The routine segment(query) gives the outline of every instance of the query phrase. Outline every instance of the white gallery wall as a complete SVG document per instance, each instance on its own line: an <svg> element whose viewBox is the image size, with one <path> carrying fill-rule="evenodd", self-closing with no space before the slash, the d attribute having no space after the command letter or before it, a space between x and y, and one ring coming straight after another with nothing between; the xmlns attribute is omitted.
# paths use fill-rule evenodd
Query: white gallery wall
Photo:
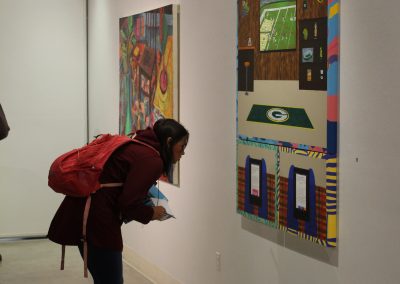
<svg viewBox="0 0 400 284"><path fill-rule="evenodd" d="M118 18L174 3L181 4L180 32L180 120L190 131L190 141L185 155L181 161L180 189L163 183L161 188L169 198L178 219L164 222L154 222L146 226L135 223L124 225L125 255L146 274L160 283L186 283L190 284L225 283L398 283L400 260L400 229L398 218L400 214L400 189L397 182L399 155L396 148L400 141L397 114L400 103L399 56L400 44L398 34L400 19L397 15L400 5L397 1L386 1L384 5L376 1L341 1L341 69L339 193L338 248L327 249L248 220L236 214L235 158L236 22L236 0L184 0L178 1L118 0L90 0L89 4L90 104L90 132L118 131ZM216 251L221 254L221 270L216 269Z"/></svg>
<svg viewBox="0 0 400 284"><path fill-rule="evenodd" d="M46 234L52 217L62 198L47 187L47 175L52 159L71 148L83 145L86 140L86 0L0 0L0 102L6 114L11 130L8 137L0 142L0 237L41 235Z"/></svg>

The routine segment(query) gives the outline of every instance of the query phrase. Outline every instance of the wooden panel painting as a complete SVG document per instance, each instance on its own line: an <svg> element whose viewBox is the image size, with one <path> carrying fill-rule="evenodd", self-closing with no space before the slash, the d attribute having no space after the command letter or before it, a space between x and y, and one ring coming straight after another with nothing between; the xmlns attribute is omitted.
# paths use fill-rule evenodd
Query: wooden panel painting
<svg viewBox="0 0 400 284"><path fill-rule="evenodd" d="M119 48L120 78L119 129L120 134L128 134L153 125L159 118L173 118L178 120L178 36L178 5L171 5L119 19L119 32L120 44ZM177 166L164 180L174 184L178 184L178 175Z"/></svg>

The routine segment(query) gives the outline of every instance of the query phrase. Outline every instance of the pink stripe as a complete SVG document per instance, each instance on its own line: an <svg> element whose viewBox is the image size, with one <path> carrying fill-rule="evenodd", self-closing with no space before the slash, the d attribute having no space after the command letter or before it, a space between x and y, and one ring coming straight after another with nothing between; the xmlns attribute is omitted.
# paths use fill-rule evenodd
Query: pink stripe
<svg viewBox="0 0 400 284"><path fill-rule="evenodd" d="M323 148L321 147L316 146L314 147L310 147L311 152L312 151L319 152L323 152Z"/></svg>
<svg viewBox="0 0 400 284"><path fill-rule="evenodd" d="M336 38L335 36L329 45L328 48L328 55L330 56L334 55L338 55L338 49L339 45L338 42L338 38L336 35Z"/></svg>
<svg viewBox="0 0 400 284"><path fill-rule="evenodd" d="M335 96L328 96L327 99L328 99L327 104L327 118L328 120L333 122L337 122L338 114L338 98L335 94Z"/></svg>

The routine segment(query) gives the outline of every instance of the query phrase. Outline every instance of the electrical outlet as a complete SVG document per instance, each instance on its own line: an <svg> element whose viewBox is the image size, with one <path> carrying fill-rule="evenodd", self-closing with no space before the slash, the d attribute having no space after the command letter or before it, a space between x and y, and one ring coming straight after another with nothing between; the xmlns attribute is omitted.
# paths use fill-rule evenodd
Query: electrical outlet
<svg viewBox="0 0 400 284"><path fill-rule="evenodd" d="M217 271L221 271L221 253L217 251L216 252L216 269Z"/></svg>

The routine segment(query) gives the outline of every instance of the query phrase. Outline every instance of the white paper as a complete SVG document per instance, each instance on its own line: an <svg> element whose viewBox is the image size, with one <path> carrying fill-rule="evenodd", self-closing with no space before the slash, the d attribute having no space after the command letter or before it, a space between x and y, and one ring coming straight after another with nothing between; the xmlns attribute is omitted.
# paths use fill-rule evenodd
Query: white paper
<svg viewBox="0 0 400 284"><path fill-rule="evenodd" d="M295 173L296 187L296 208L298 209L305 210L303 211L307 210L306 205L306 201L307 181L307 176Z"/></svg>
<svg viewBox="0 0 400 284"><path fill-rule="evenodd" d="M260 197L260 187L259 189L260 181L260 167L257 165L251 164L251 195L253 196Z"/></svg>
<svg viewBox="0 0 400 284"><path fill-rule="evenodd" d="M151 198L152 203L153 201L154 206L161 206L165 208L166 212L164 216L160 218L160 221L163 221L172 217L173 218L175 218L172 212L172 211L169 206L168 201L169 200L163 199Z"/></svg>

